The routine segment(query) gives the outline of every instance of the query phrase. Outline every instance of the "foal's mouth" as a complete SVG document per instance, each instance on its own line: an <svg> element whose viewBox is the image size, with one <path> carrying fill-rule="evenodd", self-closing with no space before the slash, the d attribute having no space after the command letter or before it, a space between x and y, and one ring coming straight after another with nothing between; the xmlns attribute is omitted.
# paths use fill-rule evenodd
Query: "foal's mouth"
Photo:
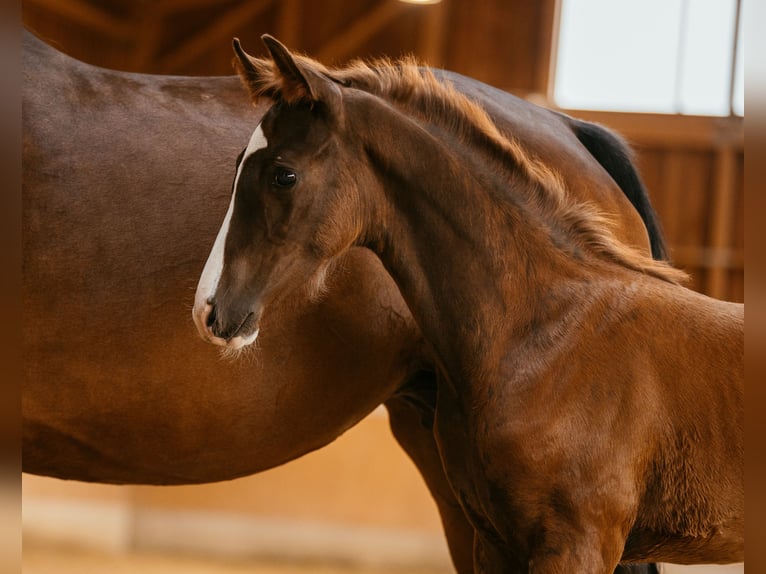
<svg viewBox="0 0 766 574"><path fill-rule="evenodd" d="M256 324L255 313L251 311L248 313L235 331L232 337L239 336L246 338L253 333L256 329Z"/></svg>
<svg viewBox="0 0 766 574"><path fill-rule="evenodd" d="M235 328L228 333L222 333L221 337L230 342L236 338L247 339L255 330L255 313L251 310Z"/></svg>
<svg viewBox="0 0 766 574"><path fill-rule="evenodd" d="M231 328L217 332L216 325L221 328L216 311L216 307L213 306L206 320L206 325L209 335L213 337L210 341L216 344L234 349L237 349L248 345L255 340L259 332L258 325L258 317L254 311L250 311L238 324Z"/></svg>

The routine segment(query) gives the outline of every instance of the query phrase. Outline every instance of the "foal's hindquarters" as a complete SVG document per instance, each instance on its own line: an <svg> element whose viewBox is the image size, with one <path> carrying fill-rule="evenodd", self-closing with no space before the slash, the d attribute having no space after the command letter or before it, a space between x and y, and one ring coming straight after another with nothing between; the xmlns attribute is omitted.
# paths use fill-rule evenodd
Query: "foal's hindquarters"
<svg viewBox="0 0 766 574"><path fill-rule="evenodd" d="M743 305L717 301L678 286L630 272L631 282L603 282L590 302L572 301L575 329L554 336L555 325L541 325L536 335L510 344L496 379L472 381L470 397L457 395L449 381L439 387L436 428L448 475L475 528L475 572L611 573L619 561L660 561L678 563L719 563L744 561L743 404ZM551 347L542 354L541 340ZM529 356L538 357L530 367Z"/></svg>

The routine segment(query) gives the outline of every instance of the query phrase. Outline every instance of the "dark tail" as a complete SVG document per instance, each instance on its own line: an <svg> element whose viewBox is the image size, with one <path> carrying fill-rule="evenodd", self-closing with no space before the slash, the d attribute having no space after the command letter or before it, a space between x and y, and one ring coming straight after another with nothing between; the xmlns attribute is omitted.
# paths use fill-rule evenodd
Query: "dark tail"
<svg viewBox="0 0 766 574"><path fill-rule="evenodd" d="M614 574L660 574L657 565L652 563L646 564L634 564L618 565Z"/></svg>
<svg viewBox="0 0 766 574"><path fill-rule="evenodd" d="M579 140L612 177L635 208L644 222L650 238L652 257L657 260L669 260L668 252L657 215L651 205L647 191L636 169L631 150L623 140L611 131L599 125L576 119L572 119L574 132Z"/></svg>

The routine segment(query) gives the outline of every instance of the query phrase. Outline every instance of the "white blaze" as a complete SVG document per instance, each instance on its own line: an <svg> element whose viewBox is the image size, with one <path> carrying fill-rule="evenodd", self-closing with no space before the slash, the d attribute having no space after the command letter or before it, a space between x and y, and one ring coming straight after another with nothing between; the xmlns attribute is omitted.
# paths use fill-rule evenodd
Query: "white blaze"
<svg viewBox="0 0 766 574"><path fill-rule="evenodd" d="M209 338L213 337L205 323L207 315L208 300L214 296L223 270L224 247L228 233L238 187L238 183L244 166L248 158L261 149L266 148L268 144L260 124L255 130L252 135L238 167L234 182L232 197L225 218L214 243L213 247L202 272L196 292L193 313L194 320L200 333ZM254 333L245 343L249 343L257 333ZM232 343L241 337L236 337Z"/></svg>

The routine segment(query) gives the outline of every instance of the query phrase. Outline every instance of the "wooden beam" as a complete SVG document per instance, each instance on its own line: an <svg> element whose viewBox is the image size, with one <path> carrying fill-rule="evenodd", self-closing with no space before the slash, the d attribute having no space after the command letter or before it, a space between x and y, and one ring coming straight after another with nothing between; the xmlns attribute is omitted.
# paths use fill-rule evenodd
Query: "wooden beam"
<svg viewBox="0 0 766 574"><path fill-rule="evenodd" d="M400 2L389 0L382 0L374 8L367 12L355 21L331 41L325 44L318 52L317 59L325 63L330 64L347 56L355 51L367 40L373 36L390 23L406 9L412 8Z"/></svg>
<svg viewBox="0 0 766 574"><path fill-rule="evenodd" d="M731 236L734 213L734 201L736 181L736 163L735 152L732 148L726 147L717 151L715 161L715 178L712 204L710 210L711 217L710 240L710 247L715 252L722 252L728 250L731 245ZM716 298L722 299L727 297L728 278L728 267L718 264L711 267L707 277L706 294Z"/></svg>
<svg viewBox="0 0 766 574"><path fill-rule="evenodd" d="M276 27L279 40L291 49L301 50L300 33L300 26L301 20L300 16L301 10L301 0L280 0L279 7L278 18Z"/></svg>
<svg viewBox="0 0 766 574"><path fill-rule="evenodd" d="M653 200L657 210L661 216L662 225L666 238L672 243L679 240L679 229L681 225L681 219L685 214L682 208L683 195L681 191L683 187L683 164L680 150L675 150L661 155L661 189L653 189L654 195ZM672 257L675 261L675 252L672 252Z"/></svg>
<svg viewBox="0 0 766 574"><path fill-rule="evenodd" d="M424 23L419 39L418 52L419 57L428 65L432 67L445 67L445 60L444 45L446 33L446 27L448 3L440 2L439 4L422 6Z"/></svg>
<svg viewBox="0 0 766 574"><path fill-rule="evenodd" d="M161 60L160 68L168 74L182 69L217 44L230 40L236 29L263 12L272 5L274 0L246 0L235 6L226 12L203 31L190 39Z"/></svg>
<svg viewBox="0 0 766 574"><path fill-rule="evenodd" d="M159 0L154 3L158 10L166 14L171 14L177 12L187 12L199 8L212 7L224 4L230 4L232 0Z"/></svg>
<svg viewBox="0 0 766 574"><path fill-rule="evenodd" d="M744 250L740 248L728 248L714 249L709 247L691 246L678 246L673 248L673 262L676 267L711 269L718 268L727 271L740 271L744 270Z"/></svg>
<svg viewBox="0 0 766 574"><path fill-rule="evenodd" d="M135 51L133 58L135 70L146 73L155 72L156 68L154 62L159 50L163 27L165 13L162 7L162 4L158 2L144 5L140 12L140 21L137 32Z"/></svg>
<svg viewBox="0 0 766 574"><path fill-rule="evenodd" d="M57 0L25 0L25 2L32 4L51 12L69 19L108 36L120 40L126 40L132 38L135 30L132 22L120 19L88 3L84 0L68 0L64 2Z"/></svg>
<svg viewBox="0 0 766 574"><path fill-rule="evenodd" d="M558 64L558 54L561 29L562 0L552 0L552 8L553 12L551 16L552 20L551 39L549 50L550 54L549 64L547 68L547 76L544 80L546 85L546 90L540 93L544 94L548 101L548 105L552 106L555 101L555 80Z"/></svg>
<svg viewBox="0 0 766 574"><path fill-rule="evenodd" d="M537 61L534 83L534 90L540 94L547 94L552 100L555 75L555 64L557 56L560 21L560 0L543 0L540 4L540 15L538 27L538 34L536 55Z"/></svg>
<svg viewBox="0 0 766 574"><path fill-rule="evenodd" d="M701 149L710 149L714 147L732 147L737 150L744 150L744 121L742 117L734 116L721 117L597 111L585 110L562 110L568 114L586 120L602 124L619 132L629 140L638 143L655 146L659 148L682 147Z"/></svg>

